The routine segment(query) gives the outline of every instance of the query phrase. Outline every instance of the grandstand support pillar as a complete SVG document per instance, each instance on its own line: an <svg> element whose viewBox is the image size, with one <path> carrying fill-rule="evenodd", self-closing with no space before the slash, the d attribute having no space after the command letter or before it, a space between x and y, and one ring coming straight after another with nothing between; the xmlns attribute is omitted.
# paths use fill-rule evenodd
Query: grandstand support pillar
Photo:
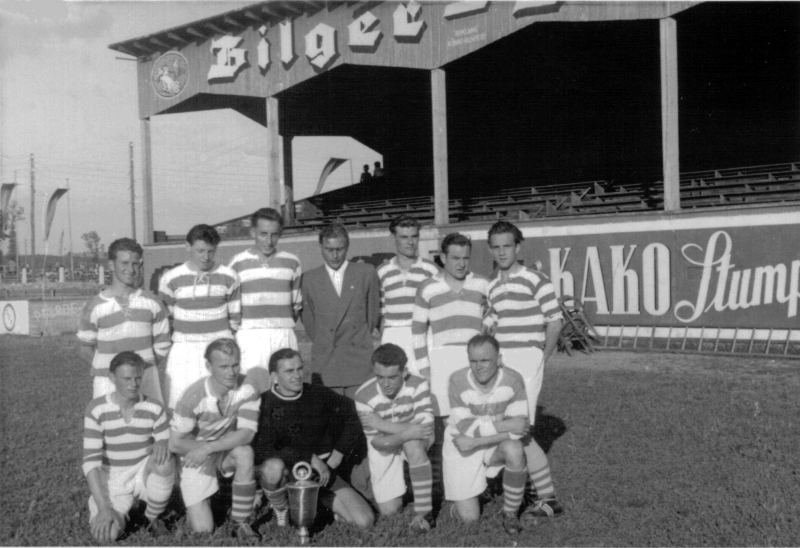
<svg viewBox="0 0 800 548"><path fill-rule="evenodd" d="M448 164L446 97L446 88L445 71L441 69L433 69L431 74L433 144L434 194L434 200L435 214L434 221L437 226L449 225L449 197Z"/></svg>
<svg viewBox="0 0 800 548"><path fill-rule="evenodd" d="M154 244L154 239L153 195L152 180L152 164L151 135L150 118L143 118L141 122L142 156L142 183L144 238L144 244Z"/></svg>
<svg viewBox="0 0 800 548"><path fill-rule="evenodd" d="M283 164L284 186L284 193L285 211L284 218L286 226L291 226L295 224L295 209L293 195L293 174L292 149L293 135L283 135Z"/></svg>
<svg viewBox="0 0 800 548"><path fill-rule="evenodd" d="M671 18L660 19L660 43L662 134L662 146L664 193L664 211L680 211L680 184L678 108L679 99L678 79L677 28L675 19Z"/></svg>
<svg viewBox="0 0 800 548"><path fill-rule="evenodd" d="M277 97L266 97L267 128L268 190L269 199L268 203L270 207L280 211L281 205L281 163L283 154L281 140L279 122L279 103Z"/></svg>

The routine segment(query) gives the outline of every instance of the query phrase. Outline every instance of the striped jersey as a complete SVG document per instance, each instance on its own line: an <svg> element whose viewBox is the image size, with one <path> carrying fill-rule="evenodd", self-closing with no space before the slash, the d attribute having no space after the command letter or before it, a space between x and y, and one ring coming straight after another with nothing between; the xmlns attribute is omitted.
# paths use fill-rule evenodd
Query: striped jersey
<svg viewBox="0 0 800 548"><path fill-rule="evenodd" d="M488 311L487 295L488 280L482 276L469 272L466 277L461 291L457 292L453 291L444 279L445 273L439 273L423 282L417 291L412 320L412 343L417 370L425 376L430 366L428 356L428 332L430 328L431 348L440 348L448 346L465 346L471 337L482 332L484 318Z"/></svg>
<svg viewBox="0 0 800 548"><path fill-rule="evenodd" d="M502 348L538 347L543 350L545 343L545 323L561 319L562 315L553 285L547 276L540 272L523 267L519 271L510 275L508 281L504 282L499 272L490 280L488 297L491 310L491 319L495 327L495 335Z"/></svg>
<svg viewBox="0 0 800 548"><path fill-rule="evenodd" d="M212 393L210 385L211 377L207 376L190 385L183 393L176 405L171 422L171 429L181 434L194 434L196 441L216 441L229 432L244 428L257 431L260 403L260 395L258 391L244 375L240 375L235 388L227 392L228 402L222 402Z"/></svg>
<svg viewBox="0 0 800 548"><path fill-rule="evenodd" d="M240 285L237 273L225 265L216 265L209 273L197 270L187 262L166 272L160 280L159 295L167 306L173 319L172 342L210 342L219 338L232 338L232 332L238 329L241 319Z"/></svg>
<svg viewBox="0 0 800 548"><path fill-rule="evenodd" d="M280 250L272 256L266 264L255 250L246 250L234 256L229 265L239 276L241 287L241 305L242 319L240 329L286 328L291 329L295 327L294 318L303 306L300 288L301 266L298 258L294 255Z"/></svg>
<svg viewBox="0 0 800 548"><path fill-rule="evenodd" d="M83 471L86 476L94 468L102 467L110 472L130 467L138 464L148 456L148 451L152 443L169 440L169 432L164 408L161 403L141 395L139 401L134 405L133 418L130 423L125 423L120 406L113 402L112 393L92 400L87 406L84 418L83 461Z"/></svg>
<svg viewBox="0 0 800 548"><path fill-rule="evenodd" d="M402 271L397 262L398 258L394 257L390 260L385 262L378 268L377 273L380 280L381 294L381 312L384 327L406 327L411 326L416 293L422 282L438 273L439 269L434 262L420 257L412 264L408 271Z"/></svg>
<svg viewBox="0 0 800 548"><path fill-rule="evenodd" d="M509 418L519 416L529 417L528 404L522 376L511 368L500 367L493 386L489 392L485 393L479 389L470 367L466 367L455 372L450 376L449 387L450 415L447 423L457 430L459 434L475 438L492 436L498 433L493 423ZM519 439L522 437L509 432L510 439Z"/></svg>
<svg viewBox="0 0 800 548"><path fill-rule="evenodd" d="M376 377L365 382L357 391L355 397L356 409L360 412L375 412L384 420L395 423L409 423L416 419L422 419L420 423L428 423L433 422L433 414L428 383L422 378L411 375L405 379L402 387L392 400L383 394ZM365 427L364 432L367 437L371 438L381 433Z"/></svg>
<svg viewBox="0 0 800 548"><path fill-rule="evenodd" d="M87 302L80 316L77 337L83 345L94 347L95 351L92 363L92 376L107 376L109 372L109 365L114 356L123 351L133 351L140 355L145 361L152 364L166 356L171 345L168 313L163 303L154 295L139 288L129 296L127 302L115 297L105 297L102 292Z"/></svg>

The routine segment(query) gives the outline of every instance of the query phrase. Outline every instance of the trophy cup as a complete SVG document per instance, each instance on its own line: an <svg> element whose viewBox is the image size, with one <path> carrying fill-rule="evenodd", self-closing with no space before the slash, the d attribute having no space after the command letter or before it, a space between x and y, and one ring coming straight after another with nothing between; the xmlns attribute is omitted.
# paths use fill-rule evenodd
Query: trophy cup
<svg viewBox="0 0 800 548"><path fill-rule="evenodd" d="M312 526L316 517L317 502L320 485L309 479L312 473L312 467L306 462L301 461L295 464L292 470L292 474L296 481L287 486L291 521L299 528L299 532L301 544L306 544L309 540L308 527Z"/></svg>

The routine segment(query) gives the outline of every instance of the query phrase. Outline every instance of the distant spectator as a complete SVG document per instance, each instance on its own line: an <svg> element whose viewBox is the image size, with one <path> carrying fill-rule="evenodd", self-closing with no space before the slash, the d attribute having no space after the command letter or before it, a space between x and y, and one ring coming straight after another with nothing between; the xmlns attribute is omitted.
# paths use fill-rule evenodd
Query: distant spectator
<svg viewBox="0 0 800 548"><path fill-rule="evenodd" d="M363 172L361 175L360 179L360 183L368 183L372 181L374 177L370 174L369 170L369 166L370 165L366 164L363 167Z"/></svg>
<svg viewBox="0 0 800 548"><path fill-rule="evenodd" d="M385 172L383 168L381 167L381 163L379 162L375 162L374 167L373 174L373 178L377 181L382 181L385 177Z"/></svg>

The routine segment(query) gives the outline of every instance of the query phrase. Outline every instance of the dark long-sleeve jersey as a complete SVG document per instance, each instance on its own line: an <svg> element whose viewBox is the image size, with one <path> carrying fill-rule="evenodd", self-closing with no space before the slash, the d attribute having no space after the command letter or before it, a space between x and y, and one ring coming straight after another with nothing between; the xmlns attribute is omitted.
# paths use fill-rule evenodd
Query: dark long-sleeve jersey
<svg viewBox="0 0 800 548"><path fill-rule="evenodd" d="M319 384L304 384L301 394L293 398L288 398L277 393L274 387L262 395L258 432L252 443L256 465L269 458L281 458L289 469L298 461L310 462L312 455L325 455L335 449L347 456L363 434L361 424L356 413L353 401Z"/></svg>

